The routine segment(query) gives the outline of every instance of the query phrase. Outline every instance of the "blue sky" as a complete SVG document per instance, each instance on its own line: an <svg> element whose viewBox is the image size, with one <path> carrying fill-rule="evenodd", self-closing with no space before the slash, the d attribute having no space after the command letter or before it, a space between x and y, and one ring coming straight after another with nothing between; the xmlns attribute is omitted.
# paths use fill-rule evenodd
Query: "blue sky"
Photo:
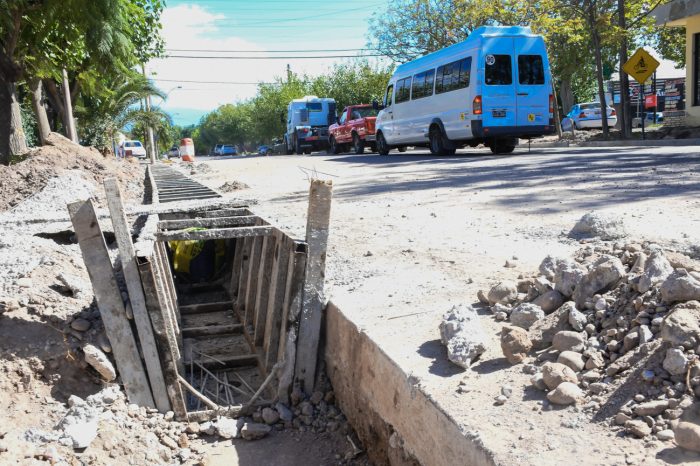
<svg viewBox="0 0 700 466"><path fill-rule="evenodd" d="M169 55L226 56L310 55L314 53L270 52L278 50L341 49L359 49L365 47L369 19L372 13L384 11L388 0L355 0L348 2L305 0L210 0L193 2L169 0L162 17L163 33ZM315 75L324 72L341 59L268 59L256 60L171 58L149 62L148 72L169 96L164 103L155 98L154 103L169 111L178 125L196 123L202 115L223 104L243 100L255 95L256 87L253 83L272 80L276 76L285 76L287 63L295 72ZM317 55L351 55L357 52L318 52ZM183 50L224 50L237 52L191 52ZM186 82L188 81L223 81L218 83Z"/></svg>

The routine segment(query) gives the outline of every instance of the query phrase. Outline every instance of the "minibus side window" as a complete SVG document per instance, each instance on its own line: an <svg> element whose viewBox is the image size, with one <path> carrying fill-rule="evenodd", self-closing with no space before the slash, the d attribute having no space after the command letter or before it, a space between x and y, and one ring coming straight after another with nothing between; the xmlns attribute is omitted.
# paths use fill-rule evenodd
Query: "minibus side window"
<svg viewBox="0 0 700 466"><path fill-rule="evenodd" d="M459 81L458 88L464 88L469 87L470 80L471 66L472 60L471 56L461 60L460 64Z"/></svg>
<svg viewBox="0 0 700 466"><path fill-rule="evenodd" d="M427 73L424 72L414 75L413 79L412 88L412 99L417 99L425 96L424 89L426 74Z"/></svg>
<svg viewBox="0 0 700 466"><path fill-rule="evenodd" d="M426 75L424 87L424 96L429 96L433 95L433 88L435 75L435 71L434 69L425 72Z"/></svg>
<svg viewBox="0 0 700 466"><path fill-rule="evenodd" d="M433 89L435 70L424 71L418 74L414 75L413 80L412 87L411 100L433 95Z"/></svg>
<svg viewBox="0 0 700 466"><path fill-rule="evenodd" d="M449 63L438 68L436 79L435 93L438 94L468 87L470 81L471 57L468 57L461 60Z"/></svg>
<svg viewBox="0 0 700 466"><path fill-rule="evenodd" d="M397 87L395 99L396 104L410 100L411 80L411 76L402 80L397 83Z"/></svg>
<svg viewBox="0 0 700 466"><path fill-rule="evenodd" d="M489 55L486 56L485 71L485 84L490 85L508 85L512 84L512 70L511 55Z"/></svg>
<svg viewBox="0 0 700 466"><path fill-rule="evenodd" d="M518 55L518 67L519 83L525 85L540 85L544 84L545 77L544 76L544 69L542 57L539 55Z"/></svg>
<svg viewBox="0 0 700 466"><path fill-rule="evenodd" d="M384 105L385 107L393 105L392 104L392 99L394 87L394 85L392 84L388 86L384 100Z"/></svg>

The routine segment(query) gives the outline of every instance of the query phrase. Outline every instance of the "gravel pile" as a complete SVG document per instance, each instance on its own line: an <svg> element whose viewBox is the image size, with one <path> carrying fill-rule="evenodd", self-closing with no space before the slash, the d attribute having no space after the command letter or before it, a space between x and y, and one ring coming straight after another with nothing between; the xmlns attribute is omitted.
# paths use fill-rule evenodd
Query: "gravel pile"
<svg viewBox="0 0 700 466"><path fill-rule="evenodd" d="M700 294L700 263L680 253L664 250L656 244L597 243L583 248L572 258L545 257L537 273L514 282L504 281L478 294L479 301L490 307L496 320L508 323L501 333L501 345L504 355L511 364L524 364L524 372L532 374L532 386L547 393L547 403L558 405L575 405L599 420L609 420L614 428L639 438L653 436L662 441L674 440L678 446L700 452Z"/></svg>

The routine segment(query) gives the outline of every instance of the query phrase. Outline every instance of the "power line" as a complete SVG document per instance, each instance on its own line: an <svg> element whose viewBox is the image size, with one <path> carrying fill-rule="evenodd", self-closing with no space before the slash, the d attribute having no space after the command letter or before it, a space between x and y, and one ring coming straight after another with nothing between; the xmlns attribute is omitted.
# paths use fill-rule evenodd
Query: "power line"
<svg viewBox="0 0 700 466"><path fill-rule="evenodd" d="M165 82L182 83L207 84L222 84L245 85L256 85L260 84L275 85L281 83L269 82L247 82L225 81L211 81L189 80L163 79L159 78L154 78L152 77L148 79L155 81Z"/></svg>
<svg viewBox="0 0 700 466"><path fill-rule="evenodd" d="M243 60L292 59L319 59L342 58L354 58L377 57L387 57L388 55L379 53L381 54L344 55L326 55L304 56L206 56L184 55L169 55L165 58L203 59L232 59Z"/></svg>
<svg viewBox="0 0 700 466"><path fill-rule="evenodd" d="M376 49L354 48L348 48L346 49L307 49L273 50L262 50L258 51L254 50L234 50L212 49L166 49L166 51L179 52L199 52L222 53L300 53L307 52L311 53L332 52L349 52L376 51Z"/></svg>

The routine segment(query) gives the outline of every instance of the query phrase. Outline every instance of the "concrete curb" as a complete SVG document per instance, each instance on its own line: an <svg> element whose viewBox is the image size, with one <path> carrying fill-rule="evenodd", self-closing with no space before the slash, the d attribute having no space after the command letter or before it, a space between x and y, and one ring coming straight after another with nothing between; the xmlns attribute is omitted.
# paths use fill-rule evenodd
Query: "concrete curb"
<svg viewBox="0 0 700 466"><path fill-rule="evenodd" d="M571 143L565 140L560 141L543 143L534 143L530 145L530 149L549 148L555 148L570 147ZM521 143L517 146L520 148L528 148L528 143Z"/></svg>
<svg viewBox="0 0 700 466"><path fill-rule="evenodd" d="M661 140L657 139L653 140L622 140L600 141L587 141L576 144L579 147L628 147L632 146L643 147L666 146L700 146L700 138L693 138L689 139L667 139Z"/></svg>

